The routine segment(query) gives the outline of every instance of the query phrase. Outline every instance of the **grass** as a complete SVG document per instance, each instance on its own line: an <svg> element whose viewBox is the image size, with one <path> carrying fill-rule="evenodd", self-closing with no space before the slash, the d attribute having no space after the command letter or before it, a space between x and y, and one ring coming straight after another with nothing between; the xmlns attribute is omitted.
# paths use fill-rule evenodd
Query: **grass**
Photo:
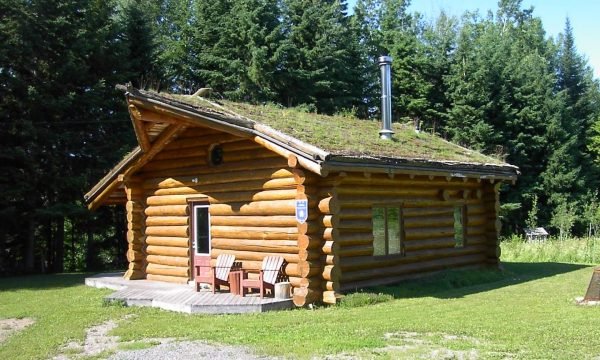
<svg viewBox="0 0 600 360"><path fill-rule="evenodd" d="M0 348L0 359L47 359L52 357L62 345L66 344L70 341L83 341L87 328L111 318L118 318L130 313L136 309L103 306L103 297L112 292L87 287L83 285L84 274L62 274L61 275L17 277L0 279L0 319L29 317L34 319L35 323L19 333L10 337Z"/></svg>
<svg viewBox="0 0 600 360"><path fill-rule="evenodd" d="M179 314L153 309L103 306L102 297L111 292L82 286L84 275L61 275L0 279L0 318L33 317L37 322L11 338L0 348L0 359L49 358L59 350L61 345L73 340L82 340L86 328L111 318L120 320L125 314L136 313L135 317L121 323L113 333L122 337L122 341L140 342L144 339L170 337L207 340L218 343L248 345L263 353L301 358L320 357L330 354L345 353L366 358L465 357L474 352L480 358L502 358L508 355L517 358L587 359L600 356L600 329L598 322L600 307L582 307L574 305L574 298L584 294L591 275L591 268L580 265L555 263L505 263L505 273L490 271L450 272L429 280L408 282L398 286L373 289L374 296L354 295L358 300L355 306L324 307L313 310L303 309L262 314L209 316ZM366 298L387 301L367 306L357 306L372 302Z"/></svg>
<svg viewBox="0 0 600 360"><path fill-rule="evenodd" d="M371 120L362 120L350 115L340 115L330 116L307 112L299 108L285 108L274 104L254 105L222 100L221 102L225 109L255 121L269 126L286 134L336 155L384 157L440 161L453 161L465 163L484 163L500 165L505 164L498 159L483 155L478 152L453 144L439 137L424 132L416 133L412 124L393 124L394 136L393 141L383 141L379 139L380 122ZM194 106L204 107L212 110L221 111L200 98L183 95L176 95L162 93L158 95Z"/></svg>
<svg viewBox="0 0 600 360"><path fill-rule="evenodd" d="M542 242L527 242L521 237L517 236L513 236L504 240L501 245L502 253L502 259L506 261L531 262L556 262L586 264L594 265L600 263L600 238L596 237L576 238L572 238L562 241L557 238L551 238Z"/></svg>

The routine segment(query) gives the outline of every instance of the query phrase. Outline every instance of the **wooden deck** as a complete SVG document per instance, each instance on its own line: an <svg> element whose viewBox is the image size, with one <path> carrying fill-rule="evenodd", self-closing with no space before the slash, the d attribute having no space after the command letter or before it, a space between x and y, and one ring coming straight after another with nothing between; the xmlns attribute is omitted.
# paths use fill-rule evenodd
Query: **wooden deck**
<svg viewBox="0 0 600 360"><path fill-rule="evenodd" d="M173 284L146 280L123 280L123 273L111 273L109 274L99 274L85 279L85 284L89 286L117 290L105 298L109 301L123 301L128 306L148 306L173 311L188 313L204 313L215 314L260 312L289 309L294 307L291 299L260 298L257 293L243 297L225 292L213 294L207 289L196 293L192 285Z"/></svg>

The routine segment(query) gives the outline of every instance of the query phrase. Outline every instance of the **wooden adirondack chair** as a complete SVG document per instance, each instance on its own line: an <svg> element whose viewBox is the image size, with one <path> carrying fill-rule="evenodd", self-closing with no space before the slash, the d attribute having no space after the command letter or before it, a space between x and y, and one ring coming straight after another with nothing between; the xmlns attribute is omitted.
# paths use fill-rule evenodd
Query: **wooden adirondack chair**
<svg viewBox="0 0 600 360"><path fill-rule="evenodd" d="M277 256L266 256L263 260L258 279L248 279L248 272L244 271L242 276L241 285L242 296L245 296L250 288L256 288L260 290L260 297L261 299L265 296L266 289L270 289L272 295L274 295L274 286L278 279L281 272L281 269L284 263L284 258Z"/></svg>
<svg viewBox="0 0 600 360"><path fill-rule="evenodd" d="M217 258L216 266L212 267L210 273L207 275L201 275L200 269L205 266L201 265L195 265L195 281L196 291L200 291L200 283L208 283L212 285L212 289L213 295L216 291L217 286L220 292L220 286L225 285L229 287L231 292L232 290L229 281L229 275L235 263L235 256L231 254L220 254Z"/></svg>

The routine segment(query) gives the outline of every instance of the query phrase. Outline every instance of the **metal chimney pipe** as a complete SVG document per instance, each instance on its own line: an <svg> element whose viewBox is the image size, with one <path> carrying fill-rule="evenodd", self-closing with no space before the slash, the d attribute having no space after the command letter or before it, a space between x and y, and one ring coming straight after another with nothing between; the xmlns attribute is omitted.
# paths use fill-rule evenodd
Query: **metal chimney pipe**
<svg viewBox="0 0 600 360"><path fill-rule="evenodd" d="M391 140L394 133L391 128L392 119L391 108L391 66L392 58L389 56L380 56L378 59L381 72L381 77L382 93L381 100L382 128L379 133L381 139L387 140Z"/></svg>

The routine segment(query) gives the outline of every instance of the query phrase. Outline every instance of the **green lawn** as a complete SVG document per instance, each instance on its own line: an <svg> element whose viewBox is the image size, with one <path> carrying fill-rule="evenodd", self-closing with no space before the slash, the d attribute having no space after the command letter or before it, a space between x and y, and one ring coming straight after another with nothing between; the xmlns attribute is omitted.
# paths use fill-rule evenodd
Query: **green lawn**
<svg viewBox="0 0 600 360"><path fill-rule="evenodd" d="M33 317L38 321L18 335L12 336L0 349L0 359L49 358L62 344L75 339L83 339L85 328L111 318L118 319L131 312L138 315L133 319L122 322L115 332L123 341L154 337L175 337L193 339L205 339L219 343L248 345L263 353L305 358L343 352L366 358L410 358L423 355L437 357L446 356L448 351L477 352L478 358L527 358L587 359L600 356L600 307L582 307L574 305L574 298L584 294L592 272L589 266L555 263L507 263L504 275L484 271L481 276L467 276L460 272L441 277L435 281L410 282L401 286L376 289L394 296L393 300L375 305L359 307L333 307L310 310L304 309L255 315L208 316L179 314L151 309L103 306L102 297L110 292L82 286L84 275L60 275L0 279L0 318Z"/></svg>

